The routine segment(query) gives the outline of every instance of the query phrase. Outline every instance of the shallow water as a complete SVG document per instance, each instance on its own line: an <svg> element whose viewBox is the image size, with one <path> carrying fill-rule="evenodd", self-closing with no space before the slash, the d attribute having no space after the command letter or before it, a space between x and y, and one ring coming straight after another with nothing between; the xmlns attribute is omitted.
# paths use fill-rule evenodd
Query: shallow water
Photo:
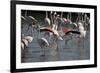
<svg viewBox="0 0 100 73"><path fill-rule="evenodd" d="M90 39L89 35L90 35L89 31L88 31L86 36L83 41L82 39L80 43L79 40L79 38L74 37L74 38L68 41L66 45L64 40L62 41L59 40L58 43L58 49L49 48L45 48L45 56L42 56L43 52L43 49L40 48L38 44L36 38L37 38L35 35L33 41L29 45L23 52L22 50L22 55L21 62L25 63L30 62L41 62L56 61L61 61L76 60L83 60L90 59Z"/></svg>

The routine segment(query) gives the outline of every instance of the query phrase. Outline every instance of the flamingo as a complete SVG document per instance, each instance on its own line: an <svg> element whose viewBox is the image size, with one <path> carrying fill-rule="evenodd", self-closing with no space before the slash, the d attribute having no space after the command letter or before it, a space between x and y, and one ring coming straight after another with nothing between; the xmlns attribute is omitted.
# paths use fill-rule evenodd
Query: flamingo
<svg viewBox="0 0 100 73"><path fill-rule="evenodd" d="M22 49L24 50L28 45L28 41L26 39L22 39L21 44Z"/></svg>
<svg viewBox="0 0 100 73"><path fill-rule="evenodd" d="M23 42L21 42L21 47L24 51L25 46Z"/></svg>
<svg viewBox="0 0 100 73"><path fill-rule="evenodd" d="M64 25L62 25L68 28L75 29L76 27L76 23L73 23L72 20L72 13L71 12L67 14L67 18L68 19L64 18L63 19L64 24L63 22Z"/></svg>
<svg viewBox="0 0 100 73"><path fill-rule="evenodd" d="M80 35L80 32L76 30L67 28L64 28L63 33L64 31L64 35L63 35L65 38L65 49L66 47L66 46L69 40L73 40L72 39L73 34Z"/></svg>
<svg viewBox="0 0 100 73"><path fill-rule="evenodd" d="M21 35L21 49L22 57L24 57L26 48L30 45L29 44L33 41L33 33L31 33L31 35L24 36L26 35L22 34Z"/></svg>
<svg viewBox="0 0 100 73"><path fill-rule="evenodd" d="M83 24L79 22L78 25L78 26L80 33L80 38L84 38L86 35L86 30L84 29Z"/></svg>
<svg viewBox="0 0 100 73"><path fill-rule="evenodd" d="M23 28L27 23L26 18L23 16L21 16L21 26L22 30Z"/></svg>
<svg viewBox="0 0 100 73"><path fill-rule="evenodd" d="M60 31L62 31L62 27L70 28L75 29L76 26L75 23L72 23L71 18L71 13L68 13L67 18L67 19L63 17L63 12L61 12L61 15L57 15L56 17L54 14L55 18L54 22L55 20L54 24L56 24L58 28L57 30ZM57 14L57 13L56 12L56 14Z"/></svg>
<svg viewBox="0 0 100 73"><path fill-rule="evenodd" d="M22 38L21 43L21 48L24 50L27 46L28 48L29 42L30 44L33 40L33 37L31 36L26 36Z"/></svg>
<svg viewBox="0 0 100 73"><path fill-rule="evenodd" d="M25 36L23 33L21 36L21 48L24 50L27 46L28 48L29 43L31 43L33 39L33 37L31 36Z"/></svg>
<svg viewBox="0 0 100 73"><path fill-rule="evenodd" d="M29 43L31 43L33 39L33 30L32 33L31 33L32 35L29 36L25 36L22 34L22 39L21 39L21 47L22 49L25 49L26 47L28 47ZM28 23L28 24L31 24L29 25L30 28L30 26L33 27L33 25L38 21L33 17L32 16L25 16L25 17L21 16L21 19L22 19L22 26L24 24L26 25ZM23 32L22 32L23 33Z"/></svg>
<svg viewBox="0 0 100 73"><path fill-rule="evenodd" d="M40 28L40 32L49 32L49 33L52 33L53 35L49 35L54 37L51 37L52 41L50 41L51 44L49 45L55 49L59 49L57 48L57 41L59 39L59 40L63 40L59 34L58 31L53 28L50 28L50 27L42 27L42 28ZM53 47L54 44L54 47ZM49 38L50 38L50 37Z"/></svg>
<svg viewBox="0 0 100 73"><path fill-rule="evenodd" d="M62 40L57 30L56 30L52 28L46 27L42 27L41 29L40 27L40 32L46 31L49 32L53 33L53 35L60 39L61 40Z"/></svg>
<svg viewBox="0 0 100 73"><path fill-rule="evenodd" d="M43 52L44 53L40 56L45 56L45 50L49 45L49 44L46 38L42 37L40 37L40 34L41 30L39 24L37 29L38 31L37 40L38 44L42 50ZM44 20L43 25L47 26L50 25L50 19L48 18L48 14L46 10L46 16Z"/></svg>
<svg viewBox="0 0 100 73"><path fill-rule="evenodd" d="M43 49L43 54L40 56L45 56L45 47L46 49L49 45L48 41L44 38L40 38L37 40L40 47L41 48Z"/></svg>
<svg viewBox="0 0 100 73"><path fill-rule="evenodd" d="M27 22L28 22L29 26L33 27L31 26L35 27L34 26L37 22L37 20L33 17L31 16L27 16L25 17Z"/></svg>
<svg viewBox="0 0 100 73"><path fill-rule="evenodd" d="M46 17L45 17L43 25L46 25L43 27L47 27L51 25L50 17L49 19L48 16L48 12L46 10ZM44 36L48 36L47 35L49 36L50 34L46 32L45 32Z"/></svg>
<svg viewBox="0 0 100 73"><path fill-rule="evenodd" d="M66 25L72 24L71 17L71 12L67 14L67 18L64 18L63 16L63 12L61 12L61 18L62 24L65 24L63 25L68 24Z"/></svg>
<svg viewBox="0 0 100 73"><path fill-rule="evenodd" d="M84 24L85 30L88 30L89 29L90 21L90 20L86 13L85 12L84 19Z"/></svg>
<svg viewBox="0 0 100 73"><path fill-rule="evenodd" d="M30 27L34 27L38 21L33 17L31 16L27 16L27 9L25 12L25 16L21 16L22 24L22 28L24 25L24 28L26 24L27 26L27 30L25 31L28 31ZM32 28L32 30L33 30L33 29Z"/></svg>
<svg viewBox="0 0 100 73"><path fill-rule="evenodd" d="M83 28L80 24L81 23L77 23L79 24L79 29L80 30L72 29L65 28L63 32L64 32L66 37L65 40L65 46L67 44L70 39L72 39L73 34L79 35L81 37L79 38L84 37L85 37L86 33L83 29ZM76 23L75 22L75 26L78 27Z"/></svg>
<svg viewBox="0 0 100 73"><path fill-rule="evenodd" d="M25 23L26 19L24 16L21 16L21 19L23 21L21 21L23 25Z"/></svg>
<svg viewBox="0 0 100 73"><path fill-rule="evenodd" d="M51 24L50 18L48 16L48 12L46 11L45 17L41 23L42 26L46 27Z"/></svg>
<svg viewBox="0 0 100 73"><path fill-rule="evenodd" d="M60 35L60 36L64 36L68 37L69 36L68 33L75 34L79 34L79 32L72 29L76 27L76 24L71 22L71 13L68 13L67 18L67 19L63 17L63 12L61 12L61 16L57 16L56 21L55 19L55 24L59 25L58 26L58 31ZM65 31L64 32L62 28L66 28L61 26L63 26L67 25L67 30ZM67 44L68 40L68 38L65 39L65 44ZM71 35L70 37L72 37ZM69 30L70 30L70 31L69 32Z"/></svg>
<svg viewBox="0 0 100 73"><path fill-rule="evenodd" d="M40 34L41 30L39 25L38 29L37 42L40 47L41 48L43 52L41 56L45 56L45 50L48 46L49 48L49 43L46 38L42 37L40 37Z"/></svg>
<svg viewBox="0 0 100 73"><path fill-rule="evenodd" d="M30 44L32 42L33 38L32 36L27 36L23 38L26 39Z"/></svg>
<svg viewBox="0 0 100 73"><path fill-rule="evenodd" d="M50 24L50 19L48 17L48 12L46 11L45 23L46 25L50 25L51 23Z"/></svg>
<svg viewBox="0 0 100 73"><path fill-rule="evenodd" d="M84 39L86 35L86 30L84 28L83 24L79 22L78 25L79 30L81 34L80 35L79 39L78 43L79 42L80 51L81 55L80 53L80 57L82 60L84 53ZM83 42L82 46L81 47L81 42Z"/></svg>
<svg viewBox="0 0 100 73"><path fill-rule="evenodd" d="M53 15L52 17L53 12L51 10L50 14L51 18L51 25L48 25L50 26L40 28L40 32L44 32L49 33L48 37L49 35L49 39L56 39L52 41L55 42L57 41L57 39L63 40L60 36L57 30L57 25L55 25L53 19ZM52 42L51 45L54 45ZM53 36L55 37L50 37ZM55 12L55 14L56 14L56 13ZM52 34L53 34L53 35L52 36Z"/></svg>

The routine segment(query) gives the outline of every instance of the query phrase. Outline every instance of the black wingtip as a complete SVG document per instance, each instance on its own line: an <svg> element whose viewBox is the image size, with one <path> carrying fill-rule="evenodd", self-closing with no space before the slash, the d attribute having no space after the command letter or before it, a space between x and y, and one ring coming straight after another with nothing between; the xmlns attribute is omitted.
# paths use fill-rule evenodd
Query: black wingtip
<svg viewBox="0 0 100 73"><path fill-rule="evenodd" d="M66 35L70 33L76 34L80 34L80 32L78 31L70 31L65 33Z"/></svg>

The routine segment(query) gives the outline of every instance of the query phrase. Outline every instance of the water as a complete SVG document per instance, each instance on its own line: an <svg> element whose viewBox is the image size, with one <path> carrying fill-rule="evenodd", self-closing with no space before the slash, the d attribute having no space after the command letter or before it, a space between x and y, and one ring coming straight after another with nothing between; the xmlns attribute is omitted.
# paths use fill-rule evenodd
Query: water
<svg viewBox="0 0 100 73"><path fill-rule="evenodd" d="M90 39L89 35L90 35L89 31L88 31L86 36L83 41L82 39L80 43L79 40L79 38L76 38L76 37L68 41L66 45L64 40L62 41L59 40L58 45L58 49L48 48L45 49L45 56L41 56L43 53L43 49L41 49L37 42L36 38L38 37L34 36L34 39L24 51L21 52L23 52L22 55L21 61L22 63L37 62L42 62L57 61L62 61L77 60L85 60L90 59Z"/></svg>

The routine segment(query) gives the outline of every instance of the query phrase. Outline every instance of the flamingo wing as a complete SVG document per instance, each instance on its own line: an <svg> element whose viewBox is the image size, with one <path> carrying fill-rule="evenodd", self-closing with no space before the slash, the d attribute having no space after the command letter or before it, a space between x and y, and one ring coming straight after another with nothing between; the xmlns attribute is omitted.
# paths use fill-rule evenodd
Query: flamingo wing
<svg viewBox="0 0 100 73"><path fill-rule="evenodd" d="M38 38L38 42L41 47L45 46L49 46L49 45L48 41L44 38L40 38L39 40Z"/></svg>
<svg viewBox="0 0 100 73"><path fill-rule="evenodd" d="M74 31L71 29L66 28L62 31L65 33L70 31Z"/></svg>
<svg viewBox="0 0 100 73"><path fill-rule="evenodd" d="M26 39L22 39L22 41L27 48L28 45L28 41Z"/></svg>
<svg viewBox="0 0 100 73"><path fill-rule="evenodd" d="M76 34L80 34L80 32L78 31L69 31L65 33L66 35L70 33Z"/></svg>
<svg viewBox="0 0 100 73"><path fill-rule="evenodd" d="M49 45L48 41L44 38L41 38L46 44L48 47Z"/></svg>
<svg viewBox="0 0 100 73"><path fill-rule="evenodd" d="M51 32L55 35L58 36L59 36L59 35L58 31L53 29L44 27L45 28L40 28L40 32L45 32L43 31Z"/></svg>
<svg viewBox="0 0 100 73"><path fill-rule="evenodd" d="M70 33L76 34L80 34L80 32L72 29L68 29L66 27L63 31L66 35Z"/></svg>
<svg viewBox="0 0 100 73"><path fill-rule="evenodd" d="M21 21L22 25L26 25L27 23L27 21L25 17L23 16L21 16Z"/></svg>
<svg viewBox="0 0 100 73"><path fill-rule="evenodd" d="M53 30L49 28L40 28L40 32L46 32L44 31L52 32L53 34Z"/></svg>
<svg viewBox="0 0 100 73"><path fill-rule="evenodd" d="M24 49L25 47L24 48L24 44L25 43L21 42L21 48Z"/></svg>
<svg viewBox="0 0 100 73"><path fill-rule="evenodd" d="M23 38L27 40L28 40L29 43L31 43L33 39L33 37L31 36L27 36Z"/></svg>

